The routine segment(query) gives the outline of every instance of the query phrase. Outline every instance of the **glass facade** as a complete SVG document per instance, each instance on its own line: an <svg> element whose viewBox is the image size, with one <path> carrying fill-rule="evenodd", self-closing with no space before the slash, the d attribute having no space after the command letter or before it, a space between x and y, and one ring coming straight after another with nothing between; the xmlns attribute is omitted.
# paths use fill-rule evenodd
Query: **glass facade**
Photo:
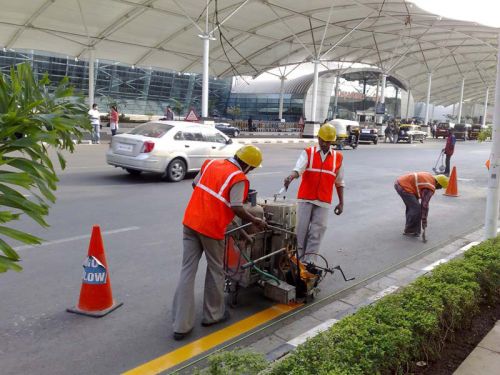
<svg viewBox="0 0 500 375"><path fill-rule="evenodd" d="M181 115L185 115L192 107L201 116L201 104L202 76L198 74L181 73L128 66L114 62L102 61L96 61L95 68L95 101L103 111L112 104L116 104L121 113L133 114L162 115L166 106L170 105L174 111ZM52 82L58 82L65 76L69 77L71 83L85 96L88 92L88 69L87 62L71 58L56 56L39 52L15 52L10 50L0 51L0 71L7 73L11 66L25 62L29 62L40 77L47 72ZM232 79L217 79L211 78L209 85L209 115L221 115L225 112L231 88Z"/></svg>
<svg viewBox="0 0 500 375"><path fill-rule="evenodd" d="M238 93L232 93L228 101L227 115L229 118L244 119L251 117L256 120L269 121L276 121L279 117L279 94L260 94ZM290 122L297 121L303 114L303 107L304 99L303 95L298 95L284 94L283 103L283 118ZM231 108L240 108L236 113L232 113Z"/></svg>

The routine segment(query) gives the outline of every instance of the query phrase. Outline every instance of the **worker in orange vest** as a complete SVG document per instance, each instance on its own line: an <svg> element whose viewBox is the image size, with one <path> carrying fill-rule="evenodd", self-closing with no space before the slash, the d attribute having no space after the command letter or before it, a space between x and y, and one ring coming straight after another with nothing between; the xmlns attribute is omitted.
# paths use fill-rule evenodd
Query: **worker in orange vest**
<svg viewBox="0 0 500 375"><path fill-rule="evenodd" d="M406 223L403 235L412 236L420 236L421 230L427 228L427 219L429 208L429 203L436 189L447 188L449 179L446 175L433 175L427 172L416 172L406 174L399 177L395 183L395 189L401 197L406 207Z"/></svg>
<svg viewBox="0 0 500 375"><path fill-rule="evenodd" d="M336 139L336 128L328 123L321 126L318 132L318 146L313 146L303 150L292 173L283 181L286 189L294 179L302 177L298 192L297 220L296 231L299 257L304 260L315 260L313 256L319 252L321 242L327 227L329 208L331 208L335 186L339 201L334 210L335 214L340 215L343 211L343 193L344 185L342 160L343 156L341 152L333 150L332 146Z"/></svg>
<svg viewBox="0 0 500 375"><path fill-rule="evenodd" d="M223 266L225 229L236 215L244 221L253 223L258 229L265 229L267 225L263 219L253 216L243 206L248 194L249 184L246 174L255 168L259 167L262 161L262 153L257 147L249 145L241 148L233 158L222 160L206 160L193 182L193 192L185 212L183 223L183 258L180 279L175 294L173 304L173 327L175 340L180 340L190 333L194 325L195 312L194 299L194 283L199 261L203 252L207 261L207 267L205 281L202 326L209 326L229 320L229 313L225 311L224 296L224 273Z"/></svg>

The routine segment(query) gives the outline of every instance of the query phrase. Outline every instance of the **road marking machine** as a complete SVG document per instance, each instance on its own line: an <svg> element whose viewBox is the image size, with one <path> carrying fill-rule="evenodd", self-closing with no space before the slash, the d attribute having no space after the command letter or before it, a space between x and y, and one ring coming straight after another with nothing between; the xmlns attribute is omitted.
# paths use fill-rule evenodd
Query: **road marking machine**
<svg viewBox="0 0 500 375"><path fill-rule="evenodd" d="M330 267L327 259L319 254L304 254L299 258L297 247L297 239L294 231L296 223L297 202L279 196L282 191L271 198L257 200L257 195L255 191L251 191L245 207L252 215L266 219L269 228L261 232L251 223L242 222L239 218L235 218L228 228L225 238L225 245L224 268L226 277L225 288L230 306L236 306L239 289L257 286L262 287L264 296L279 303L288 304L294 302L307 302L315 297L319 291L318 285L326 275L339 271L346 282L355 279L346 277L340 266Z"/></svg>

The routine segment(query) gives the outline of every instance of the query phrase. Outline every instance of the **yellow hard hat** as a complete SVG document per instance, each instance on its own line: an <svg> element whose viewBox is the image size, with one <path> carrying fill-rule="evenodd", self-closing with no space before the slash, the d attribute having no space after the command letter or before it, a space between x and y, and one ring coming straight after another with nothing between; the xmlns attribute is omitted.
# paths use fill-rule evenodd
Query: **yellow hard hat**
<svg viewBox="0 0 500 375"><path fill-rule="evenodd" d="M448 185L449 181L449 179L447 176L440 174L442 175L438 175L434 176L435 180L440 184L442 188L446 189Z"/></svg>
<svg viewBox="0 0 500 375"><path fill-rule="evenodd" d="M262 161L262 153L258 147L251 145L246 145L241 148L236 152L236 156L242 161L248 165L255 168L259 167Z"/></svg>
<svg viewBox="0 0 500 375"><path fill-rule="evenodd" d="M319 130L318 133L318 137L327 142L334 142L336 139L336 130L334 126L328 123L322 125Z"/></svg>

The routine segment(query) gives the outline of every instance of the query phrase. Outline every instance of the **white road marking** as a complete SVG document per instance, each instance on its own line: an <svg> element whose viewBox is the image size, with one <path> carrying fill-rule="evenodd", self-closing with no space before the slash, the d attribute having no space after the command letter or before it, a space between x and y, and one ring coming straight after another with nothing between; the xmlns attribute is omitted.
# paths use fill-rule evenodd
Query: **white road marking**
<svg viewBox="0 0 500 375"><path fill-rule="evenodd" d="M396 291L399 287L394 285L392 285L383 290L370 297L369 300L370 302L374 302Z"/></svg>
<svg viewBox="0 0 500 375"><path fill-rule="evenodd" d="M460 255L474 246L478 245L480 243L478 242L471 242L444 258L438 260L423 268L422 270L429 272L439 265L447 262L451 260Z"/></svg>
<svg viewBox="0 0 500 375"><path fill-rule="evenodd" d="M474 179L462 178L457 178L458 181L470 182L475 180Z"/></svg>
<svg viewBox="0 0 500 375"><path fill-rule="evenodd" d="M89 239L91 234L76 236L50 241L44 242L39 245L25 245L16 247L13 249L17 251L24 250L28 249L54 245L69 242L80 240ZM108 235L126 232L141 229L138 227L135 226L131 227L122 228L108 231L103 231L101 235Z"/></svg>
<svg viewBox="0 0 500 375"><path fill-rule="evenodd" d="M330 319L319 325L309 330L302 334L287 342L287 344L291 345L295 347L305 342L306 340L311 338L315 336L320 333L325 331L339 321L336 319Z"/></svg>

